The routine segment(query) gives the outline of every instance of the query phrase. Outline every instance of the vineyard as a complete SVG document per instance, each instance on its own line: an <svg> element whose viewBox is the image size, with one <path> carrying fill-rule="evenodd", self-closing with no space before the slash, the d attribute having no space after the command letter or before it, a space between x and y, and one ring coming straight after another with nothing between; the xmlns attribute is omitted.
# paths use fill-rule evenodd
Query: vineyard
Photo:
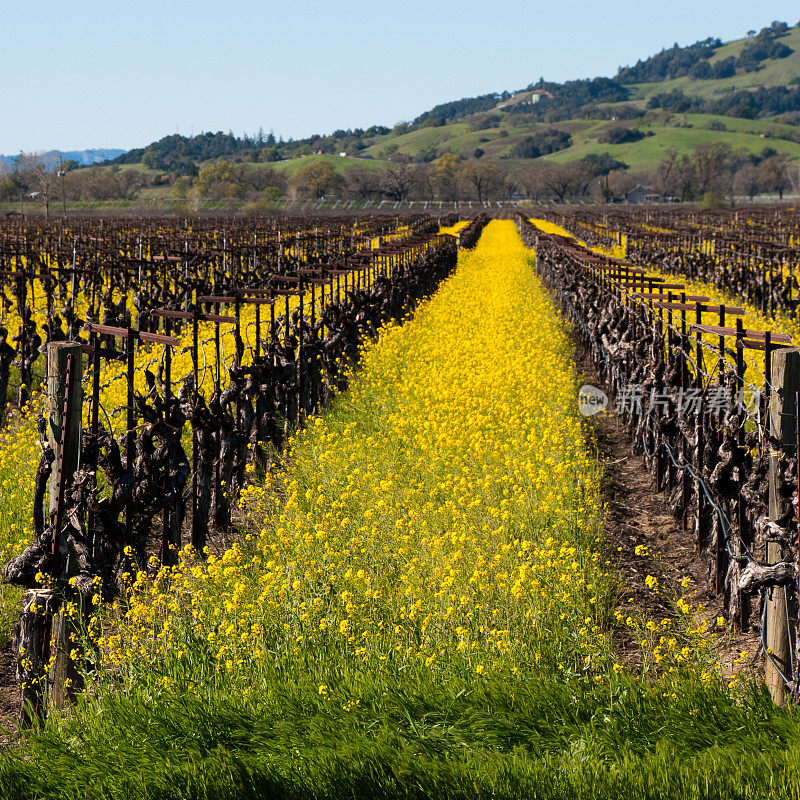
<svg viewBox="0 0 800 800"><path fill-rule="evenodd" d="M10 221L0 224L0 395L4 425L0 443L2 591L0 634L17 682L0 696L10 733L0 764L0 795L14 798L441 797L800 797L798 746L800 498L800 222L786 209L711 212L570 208L499 219L425 215L256 219ZM623 535L612 512L621 501L609 478L619 464L670 520L655 526L647 509L628 509L639 538Z"/></svg>

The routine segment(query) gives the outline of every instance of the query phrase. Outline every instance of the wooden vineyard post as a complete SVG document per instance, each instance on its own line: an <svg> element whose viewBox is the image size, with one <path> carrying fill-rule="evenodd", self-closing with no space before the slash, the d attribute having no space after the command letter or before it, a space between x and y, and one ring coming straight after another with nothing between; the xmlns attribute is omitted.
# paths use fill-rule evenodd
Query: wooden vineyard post
<svg viewBox="0 0 800 800"><path fill-rule="evenodd" d="M26 727L44 716L44 705L46 696L45 687L47 667L50 657L50 636L52 616L56 602L56 595L51 589L31 589L24 593L20 618L18 657L16 674L20 687L20 699L19 720L21 725Z"/></svg>
<svg viewBox="0 0 800 800"><path fill-rule="evenodd" d="M50 477L48 503L52 551L57 574L49 576L54 581L66 577L69 565L59 536L63 518L64 493L68 482L78 467L81 442L82 397L82 350L81 343L49 343L47 350L47 428L49 444L54 454L53 470ZM21 689L20 722L30 724L35 716L43 716L46 697L53 706L62 706L66 695L69 655L68 621L64 614L63 599L52 588L27 590L23 599L20 626L18 673ZM45 674L49 690L45 694Z"/></svg>
<svg viewBox="0 0 800 800"><path fill-rule="evenodd" d="M50 343L47 351L48 439L55 456L49 487L50 501L50 517L53 534L53 554L62 553L58 562L61 574L52 577L68 577L70 569L69 556L60 539L60 531L63 519L64 494L68 483L78 468L80 458L82 409L82 348L80 343ZM69 637L72 626L66 612L65 598L57 598L59 609L52 619L50 671L48 681L48 699L51 706L61 708L67 697L67 677L75 678L69 655L72 648Z"/></svg>
<svg viewBox="0 0 800 800"><path fill-rule="evenodd" d="M782 515L781 501L777 491L780 453L782 449L796 447L795 413L796 393L800 388L800 350L787 348L774 351L771 358L772 391L770 397L770 430L772 437L780 443L771 449L769 463L769 518L777 521ZM765 635L766 646L771 655L765 662L765 680L773 700L781 706L787 703L787 690L781 673L790 680L790 649L785 586L772 586L767 589L765 623L766 630ZM766 544L766 564L775 564L783 561L783 549L780 542L768 540Z"/></svg>

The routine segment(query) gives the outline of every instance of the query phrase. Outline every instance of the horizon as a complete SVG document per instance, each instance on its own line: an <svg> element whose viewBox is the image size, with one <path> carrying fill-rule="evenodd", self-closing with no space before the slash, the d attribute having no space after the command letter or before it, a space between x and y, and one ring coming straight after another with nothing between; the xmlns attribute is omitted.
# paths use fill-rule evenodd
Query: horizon
<svg viewBox="0 0 800 800"><path fill-rule="evenodd" d="M165 6L146 0L134 8L110 8L97 0L86 0L77 13L47 0L43 9L52 26L41 29L42 8L13 8L5 14L8 29L16 32L0 56L7 75L24 70L25 80L7 86L7 121L0 131L0 153L12 157L21 152L138 148L176 132L187 137L203 132L232 131L238 136L255 135L260 128L286 140L350 129L407 122L437 104L488 93L519 90L543 76L548 82L616 75L618 69L677 44L684 45L713 36L729 42L778 20L796 25L797 7L787 2L770 2L757 7L742 1L698 5L679 0L672 4L670 18L653 22L647 9L628 0L613 0L599 8L582 0L554 8L545 4L515 3L502 15L486 15L484 6L473 1L430 6L411 0L404 15L351 0L336 9L310 2L293 8L249 1L220 15L207 1L191 5L181 0ZM584 24L567 26L564 19L582 19ZM46 58L31 58L31 53L46 53ZM306 11L319 6L313 17Z"/></svg>

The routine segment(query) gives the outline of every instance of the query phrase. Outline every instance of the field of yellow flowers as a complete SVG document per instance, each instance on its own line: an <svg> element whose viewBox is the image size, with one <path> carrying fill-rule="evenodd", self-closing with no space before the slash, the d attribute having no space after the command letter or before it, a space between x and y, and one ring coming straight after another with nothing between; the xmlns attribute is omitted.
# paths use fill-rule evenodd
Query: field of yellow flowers
<svg viewBox="0 0 800 800"><path fill-rule="evenodd" d="M746 685L733 691L710 673L700 674L692 649L642 676L616 662L613 628L636 627L614 612L618 585L603 549L601 471L576 409L577 378L568 332L545 291L512 222L493 221L450 279L403 324L387 326L365 349L351 388L287 444L281 468L266 485L253 485L240 500L246 535L228 551L205 562L184 551L179 566L136 578L128 604L106 611L86 687L73 711L52 717L25 745L0 761L0 790L8 797L291 798L741 797L800 796L800 770L792 754L800 734L795 718ZM640 644L650 648L660 632Z"/></svg>
<svg viewBox="0 0 800 800"><path fill-rule="evenodd" d="M747 313L738 317L745 329L763 330L790 335L794 347L800 347L800 322L784 313L769 314L763 312L734 293L723 291L715 285L690 279L682 273L674 272L667 273L649 266L647 270L649 275L665 279L665 282L680 281L685 287L686 295L707 296L709 304L724 304L740 308ZM755 390L763 391L765 375L764 355L748 350L744 350L746 394L749 398ZM573 238L585 245L582 241L565 228L550 221L541 219L531 219L530 222L546 233L553 233ZM620 258L625 258L625 239L623 235L623 244L611 248L593 247L594 251ZM700 318L703 325L719 325L719 315L715 313L703 313ZM656 312L666 321L668 315L664 310ZM692 325L696 319L692 312L688 317ZM680 317L676 313L674 325L680 325ZM679 300L679 292L675 292L675 302ZM734 325L729 316L727 325Z"/></svg>
<svg viewBox="0 0 800 800"><path fill-rule="evenodd" d="M458 280L451 281L410 325L392 327L366 349L357 382L329 414L318 418L288 446L288 469L273 487L253 486L240 501L256 532L203 569L189 565L151 585L144 579L118 634L105 644L110 664L131 671L128 680L159 680L166 686L196 681L184 664L163 657L186 648L185 636L207 630L207 648L223 684L253 670L253 661L270 652L288 661L327 659L333 650L355 670L376 670L384 663L436 673L507 676L549 667L572 672L605 670L610 648L601 625L610 605L610 582L598 549L600 468L586 450L574 404L574 374L566 335L542 288L534 281L513 224L496 223L481 254L465 263ZM487 265L487 256L498 250L513 255L497 270ZM138 672L143 660L162 664L163 672ZM191 595L191 609L174 600ZM323 679L319 693L332 691Z"/></svg>

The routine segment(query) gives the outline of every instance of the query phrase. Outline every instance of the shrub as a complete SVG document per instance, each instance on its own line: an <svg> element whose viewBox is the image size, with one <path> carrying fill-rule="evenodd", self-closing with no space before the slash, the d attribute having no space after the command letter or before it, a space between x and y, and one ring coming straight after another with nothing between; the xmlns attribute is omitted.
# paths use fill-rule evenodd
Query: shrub
<svg viewBox="0 0 800 800"><path fill-rule="evenodd" d="M535 133L526 137L513 146L512 155L518 158L535 158L562 150L570 146L572 142L570 134L559 130L549 130Z"/></svg>
<svg viewBox="0 0 800 800"><path fill-rule="evenodd" d="M645 135L642 131L637 128L631 128L623 126L614 126L607 129L598 136L598 142L602 143L617 144L635 142L641 140Z"/></svg>

